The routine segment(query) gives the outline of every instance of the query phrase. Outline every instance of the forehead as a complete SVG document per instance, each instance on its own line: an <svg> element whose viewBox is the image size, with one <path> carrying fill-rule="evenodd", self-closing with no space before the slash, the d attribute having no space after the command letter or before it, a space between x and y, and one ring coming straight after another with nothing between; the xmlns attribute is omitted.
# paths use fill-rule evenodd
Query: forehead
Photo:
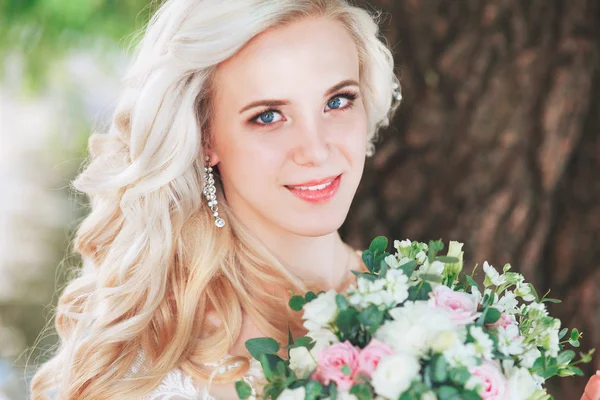
<svg viewBox="0 0 600 400"><path fill-rule="evenodd" d="M317 90L321 92L339 82L346 79L359 79L359 62L357 49L354 41L343 24L338 21L326 18L304 18L284 26L269 29L256 36L243 47L240 51L217 67L215 81L219 90L226 94L232 91L247 93L257 97L279 97Z"/></svg>

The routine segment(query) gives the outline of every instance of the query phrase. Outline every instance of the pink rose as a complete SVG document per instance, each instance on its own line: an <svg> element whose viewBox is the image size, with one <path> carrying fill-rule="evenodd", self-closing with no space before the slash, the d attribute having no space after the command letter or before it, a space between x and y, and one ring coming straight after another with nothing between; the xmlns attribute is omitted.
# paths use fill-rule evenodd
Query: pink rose
<svg viewBox="0 0 600 400"><path fill-rule="evenodd" d="M344 342L334 344L320 352L318 356L318 364L316 369L311 378L320 381L323 385L327 385L333 380L339 389L343 390L349 390L354 382L354 378L358 370L359 349L352 345L348 340Z"/></svg>
<svg viewBox="0 0 600 400"><path fill-rule="evenodd" d="M494 324L490 324L490 326L499 327L505 328L511 325L516 325L516 321L515 317L504 313L502 313L500 318Z"/></svg>
<svg viewBox="0 0 600 400"><path fill-rule="evenodd" d="M502 400L506 399L506 389L507 383L506 379L500 370L500 366L496 363L488 361L484 361L481 365L473 367L470 371L472 375L480 380L483 386L479 393L483 400Z"/></svg>
<svg viewBox="0 0 600 400"><path fill-rule="evenodd" d="M386 344L373 338L368 345L360 351L358 362L358 371L366 374L370 378L372 373L378 365L381 358L385 356L393 354L394 350Z"/></svg>
<svg viewBox="0 0 600 400"><path fill-rule="evenodd" d="M467 325L475 320L481 314L477 312L477 302L474 296L467 293L455 291L444 285L438 285L433 291L430 301L431 307L438 308L445 310L449 315L452 321L459 326Z"/></svg>

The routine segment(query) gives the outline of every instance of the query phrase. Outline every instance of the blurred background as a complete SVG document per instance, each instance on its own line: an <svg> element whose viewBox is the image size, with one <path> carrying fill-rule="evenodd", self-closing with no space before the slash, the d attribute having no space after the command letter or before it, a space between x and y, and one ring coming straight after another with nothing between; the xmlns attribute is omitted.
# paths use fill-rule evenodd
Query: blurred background
<svg viewBox="0 0 600 400"><path fill-rule="evenodd" d="M375 156L368 160L366 172L341 235L356 248L364 248L375 235L424 241L439 239L464 241L467 268L487 260L498 268L509 262L542 292L552 288L552 297L564 299L550 310L568 326L575 326L584 332L583 348L600 347L600 63L600 2L596 0L374 0L355 3L383 11L381 28L395 54L404 100L391 127L382 133ZM69 189L69 184L86 159L86 144L90 133L108 124L130 56L130 47L159 1L139 0L0 0L0 279L0 399L25 400L27 381L36 365L48 358L57 339L52 328L53 307L65 283L79 265L79 257L70 251L74 230L88 211L87 199ZM579 399L586 378L568 378L550 385L556 399ZM585 370L587 377L600 367L599 356Z"/></svg>

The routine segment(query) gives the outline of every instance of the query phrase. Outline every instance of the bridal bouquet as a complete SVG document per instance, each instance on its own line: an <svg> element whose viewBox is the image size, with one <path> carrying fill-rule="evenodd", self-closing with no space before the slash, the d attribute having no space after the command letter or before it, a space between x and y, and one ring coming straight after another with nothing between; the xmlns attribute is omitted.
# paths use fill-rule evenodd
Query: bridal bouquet
<svg viewBox="0 0 600 400"><path fill-rule="evenodd" d="M590 362L593 351L580 353L577 362L575 352L565 347L578 347L581 333L576 329L561 328L561 321L548 315L546 302L560 302L545 296L539 297L532 285L526 282L521 274L510 271L510 265L506 263L501 274L485 261L483 288L471 276L463 273L463 243L451 241L446 255L437 255L445 248L442 241L433 241L428 244L406 240L394 242L395 254L387 253L388 242L385 237L377 237L361 257L370 272L356 272L357 284L343 293L332 291L293 296L288 304L295 310L302 311L307 335L299 338L288 337L288 360L279 357L280 344L270 338L251 339L245 343L249 351L261 363L267 383L263 391L264 399L359 399L426 400L473 399L543 400L551 398L544 388L545 380L556 375L563 377L583 374L576 364ZM249 398L252 389L242 380L235 384L240 398Z"/></svg>

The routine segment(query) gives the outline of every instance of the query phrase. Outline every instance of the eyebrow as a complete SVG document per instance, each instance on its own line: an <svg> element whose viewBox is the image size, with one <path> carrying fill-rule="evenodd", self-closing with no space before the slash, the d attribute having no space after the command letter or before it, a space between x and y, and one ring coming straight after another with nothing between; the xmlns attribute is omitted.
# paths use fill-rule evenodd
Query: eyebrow
<svg viewBox="0 0 600 400"><path fill-rule="evenodd" d="M287 100L259 100L250 103L244 107L240 110L239 115L250 109L261 106L268 107L277 107L287 105L291 103ZM358 82L352 79L349 79L342 81L328 89L325 94L326 97L348 86L359 86Z"/></svg>

